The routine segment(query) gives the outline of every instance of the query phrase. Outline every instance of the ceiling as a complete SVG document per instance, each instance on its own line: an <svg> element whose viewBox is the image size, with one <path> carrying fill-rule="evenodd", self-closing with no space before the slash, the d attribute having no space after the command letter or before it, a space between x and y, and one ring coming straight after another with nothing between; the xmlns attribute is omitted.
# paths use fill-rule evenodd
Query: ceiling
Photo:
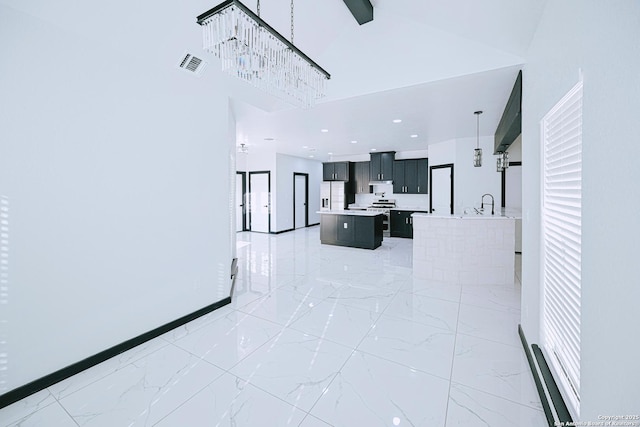
<svg viewBox="0 0 640 427"><path fill-rule="evenodd" d="M118 51L137 64L143 59L150 73L179 72L176 65L186 51L197 54L209 62L201 82L204 88L213 79L223 79L233 95L231 104L237 122L238 144L247 143L250 152L273 151L325 161L334 156L368 153L371 148L400 151L422 149L430 144L454 138L476 137L475 110L484 110L480 120L480 135L493 135L544 8L545 0L370 0L374 7L374 21L359 26L342 0L295 0L295 45L331 74L327 97L313 109L297 109L219 71L219 60L202 50L200 28L194 21L197 16L218 4L222 0L186 0L159 4L153 0L114 0L99 4L77 0L30 0L0 0L0 2L92 42L97 48ZM290 31L290 0L261 0L261 17L287 38ZM244 0L246 5L255 10L255 0ZM403 119L396 125L392 119Z"/></svg>
<svg viewBox="0 0 640 427"><path fill-rule="evenodd" d="M485 111L480 117L480 135L493 135L544 8L544 0L486 0L481 2L470 0L372 0L375 20L360 27L341 0L314 2L298 0L295 4L295 45L331 74L327 98L310 110L297 109L276 100L266 102L244 101L241 96L232 103L237 122L238 144L246 144L250 153L277 152L325 161L336 157L369 153L370 149L404 151L425 149L430 144L452 139L476 136L476 110ZM261 0L261 16L285 36L289 35L289 0Z"/></svg>

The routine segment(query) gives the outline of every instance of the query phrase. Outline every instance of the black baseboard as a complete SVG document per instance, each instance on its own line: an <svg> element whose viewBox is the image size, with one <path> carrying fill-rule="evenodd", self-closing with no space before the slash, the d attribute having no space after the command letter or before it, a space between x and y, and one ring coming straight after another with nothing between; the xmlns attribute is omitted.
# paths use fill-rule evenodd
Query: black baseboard
<svg viewBox="0 0 640 427"><path fill-rule="evenodd" d="M558 421L564 425L570 425L573 421L572 417L566 405L549 367L539 346L535 344L532 344L532 349L537 361L540 370L558 418Z"/></svg>
<svg viewBox="0 0 640 427"><path fill-rule="evenodd" d="M287 229L279 231L271 232L269 233L272 234L279 234L287 232L293 231L296 229L290 228L292 229Z"/></svg>
<svg viewBox="0 0 640 427"><path fill-rule="evenodd" d="M130 339L73 364L38 379L0 395L0 409L27 397L52 385L111 358L128 350L142 344L167 332L228 304L231 303L231 297L227 297L219 301L145 333Z"/></svg>
<svg viewBox="0 0 640 427"><path fill-rule="evenodd" d="M549 427L554 427L560 422L564 425L568 425L573 421L544 357L538 345L532 343L531 348L535 356L535 362L522 328L519 324L518 331L534 380ZM545 391L545 387L542 382L543 380L552 402L550 402ZM551 404L558 417L556 421L551 408ZM536 369L536 361L541 374L538 374L538 369ZM542 375L542 380L539 376Z"/></svg>
<svg viewBox="0 0 640 427"><path fill-rule="evenodd" d="M294 231L297 229L291 228L289 229L282 230L280 231L270 232L270 234L280 234L288 232ZM320 223L316 223L314 224L310 224L306 226L306 228L320 225Z"/></svg>

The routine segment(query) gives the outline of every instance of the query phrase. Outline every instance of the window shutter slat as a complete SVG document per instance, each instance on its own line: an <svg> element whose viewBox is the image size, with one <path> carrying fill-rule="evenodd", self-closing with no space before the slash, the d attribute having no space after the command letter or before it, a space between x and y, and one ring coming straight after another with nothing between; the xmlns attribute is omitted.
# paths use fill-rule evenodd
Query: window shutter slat
<svg viewBox="0 0 640 427"><path fill-rule="evenodd" d="M579 416L580 388L581 243L582 149L582 84L578 83L542 120L543 176L542 238L543 242L543 346L562 393L575 415Z"/></svg>

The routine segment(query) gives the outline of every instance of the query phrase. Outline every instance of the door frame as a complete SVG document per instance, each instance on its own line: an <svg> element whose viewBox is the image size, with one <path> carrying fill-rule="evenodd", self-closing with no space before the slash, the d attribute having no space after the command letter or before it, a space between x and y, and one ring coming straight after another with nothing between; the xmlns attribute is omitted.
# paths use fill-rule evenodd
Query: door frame
<svg viewBox="0 0 640 427"><path fill-rule="evenodd" d="M501 207L504 208L506 207L506 169L501 170ZM520 161L514 161L508 163L509 167L514 166L522 166L522 162Z"/></svg>
<svg viewBox="0 0 640 427"><path fill-rule="evenodd" d="M294 172L293 175L293 229L296 230L296 208L295 204L296 200L296 184L295 186L297 176L303 176L305 179L305 222L304 227L309 227L309 210L308 212L309 204L309 173L304 173Z"/></svg>
<svg viewBox="0 0 640 427"><path fill-rule="evenodd" d="M248 199L250 205L251 195L251 176L258 174L267 174L268 194L268 229L267 233L271 233L271 175L270 171L252 171L248 172L249 178L249 183L248 187L249 189L248 193L249 195ZM253 231L251 228L251 216L252 206L249 206L248 215L248 231Z"/></svg>
<svg viewBox="0 0 640 427"><path fill-rule="evenodd" d="M430 213L433 213L433 202L432 204L433 192L432 187L433 181L432 177L433 169L439 169L450 168L450 179L451 183L450 200L450 214L454 214L454 164L452 163L430 166L429 167L429 209Z"/></svg>
<svg viewBox="0 0 640 427"><path fill-rule="evenodd" d="M236 171L236 180L240 174L242 183L242 226L240 231L247 231L247 171ZM236 208L239 206L236 200ZM237 229L237 224L236 227Z"/></svg>

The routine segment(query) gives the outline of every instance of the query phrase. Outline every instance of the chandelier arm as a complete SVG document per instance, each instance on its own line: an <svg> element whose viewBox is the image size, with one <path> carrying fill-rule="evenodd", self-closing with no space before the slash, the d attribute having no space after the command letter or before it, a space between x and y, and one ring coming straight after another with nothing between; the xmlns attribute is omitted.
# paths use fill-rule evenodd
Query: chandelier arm
<svg viewBox="0 0 640 427"><path fill-rule="evenodd" d="M225 0L217 6L202 14L196 18L198 24L202 26L208 18L214 15L223 9L233 4L257 22L261 26L268 30L272 35L284 43L289 48L295 52L304 59L328 79L330 79L330 74L310 58L267 23L263 20L247 7L238 0Z"/></svg>

